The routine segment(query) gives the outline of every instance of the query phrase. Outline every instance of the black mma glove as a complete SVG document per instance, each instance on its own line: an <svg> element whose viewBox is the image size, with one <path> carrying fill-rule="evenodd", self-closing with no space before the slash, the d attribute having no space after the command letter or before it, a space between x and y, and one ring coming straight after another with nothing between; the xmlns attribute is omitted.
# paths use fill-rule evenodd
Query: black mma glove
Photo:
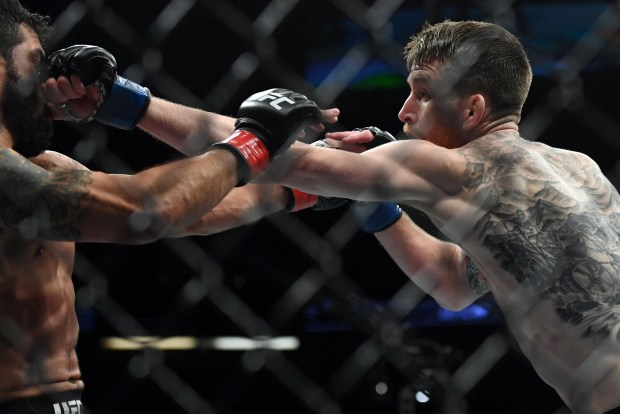
<svg viewBox="0 0 620 414"><path fill-rule="evenodd" d="M337 208L350 202L348 199L333 197L325 197L309 194L296 189L289 189L290 193L290 200L285 210L288 212L296 212L307 208L311 208L316 211L322 211ZM371 127L357 128L353 131L370 130L374 136L373 140L363 145L368 149L374 148L380 145L396 140L389 132L383 131L376 127L370 126ZM335 148L327 144L326 140L318 140L310 145L329 148Z"/></svg>
<svg viewBox="0 0 620 414"><path fill-rule="evenodd" d="M85 87L98 86L100 91L100 98L92 113L84 119L77 118L68 108L64 108L66 120L75 121L90 121L94 119L104 124L127 130L133 129L143 116L150 102L151 97L150 90L118 75L116 61L112 54L100 47L88 45L74 45L57 51L49 55L50 76L56 78L60 76L69 77L73 74L78 75Z"/></svg>
<svg viewBox="0 0 620 414"><path fill-rule="evenodd" d="M356 128L355 127L354 131L358 131L369 130L373 135L373 140L365 144L366 149L371 149L379 146L397 140L393 135L386 131L384 131L374 126L368 126L370 127Z"/></svg>
<svg viewBox="0 0 620 414"><path fill-rule="evenodd" d="M308 126L322 122L323 116L318 106L304 95L285 89L275 88L252 95L243 102L238 110L235 130L231 136L225 140L212 145L212 149L226 149L234 153L239 159L239 185L245 184L267 167L271 159L288 148L296 139L298 134Z"/></svg>
<svg viewBox="0 0 620 414"><path fill-rule="evenodd" d="M356 220L363 231L369 233L374 233L385 230L397 221L402 215L402 209L397 204L388 202L366 202L356 201L351 204L351 209ZM383 131L376 127L370 126L371 127L358 128L354 131L370 130L375 138L367 144L369 149L396 140L389 132Z"/></svg>

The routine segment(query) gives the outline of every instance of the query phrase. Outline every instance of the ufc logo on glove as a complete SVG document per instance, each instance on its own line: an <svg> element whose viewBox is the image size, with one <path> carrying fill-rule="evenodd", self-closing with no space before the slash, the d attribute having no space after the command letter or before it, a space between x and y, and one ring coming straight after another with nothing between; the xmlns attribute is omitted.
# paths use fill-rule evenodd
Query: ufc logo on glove
<svg viewBox="0 0 620 414"><path fill-rule="evenodd" d="M54 412L56 414L83 414L82 404L80 400L71 400L71 401L53 404Z"/></svg>
<svg viewBox="0 0 620 414"><path fill-rule="evenodd" d="M284 102L291 104L295 104L295 102L282 94L276 92L268 91L263 92L265 93L260 93L255 95L254 100L259 101L264 101L268 99L274 100L269 104L278 110L280 110L283 108L279 105Z"/></svg>
<svg viewBox="0 0 620 414"><path fill-rule="evenodd" d="M252 95L243 102L238 110L234 133L225 140L213 144L212 149L225 149L232 152L240 161L237 172L239 180L238 186L243 185L260 173L263 169L267 167L272 159L292 145L298 134L308 126L322 122L322 114L316 103L308 99L305 95L281 88L273 88Z"/></svg>

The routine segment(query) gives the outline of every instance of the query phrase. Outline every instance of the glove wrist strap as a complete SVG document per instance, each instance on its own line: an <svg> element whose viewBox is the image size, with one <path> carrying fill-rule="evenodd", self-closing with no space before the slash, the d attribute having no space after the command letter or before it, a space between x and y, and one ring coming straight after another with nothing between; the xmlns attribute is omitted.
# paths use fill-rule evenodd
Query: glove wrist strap
<svg viewBox="0 0 620 414"><path fill-rule="evenodd" d="M216 148L222 148L230 150L239 158L238 169L239 182L236 186L242 186L248 182L266 168L269 164L270 158L270 154L263 141L250 131L246 130L236 130L229 138L213 145Z"/></svg>
<svg viewBox="0 0 620 414"><path fill-rule="evenodd" d="M286 212L295 212L309 208L310 208L316 205L319 199L318 195L309 194L302 191L296 189L292 189L287 187L287 189L290 195L288 204L285 209Z"/></svg>
<svg viewBox="0 0 620 414"><path fill-rule="evenodd" d="M150 103L151 97L149 89L120 76L116 76L115 81L105 99L105 101L96 113L95 119L103 124L126 130L130 130L134 128L140 120L146 111Z"/></svg>
<svg viewBox="0 0 620 414"><path fill-rule="evenodd" d="M374 233L382 231L386 229L396 222L402 215L402 209L396 203L382 202L357 202L352 205L352 210L355 218L363 231L369 233Z"/></svg>

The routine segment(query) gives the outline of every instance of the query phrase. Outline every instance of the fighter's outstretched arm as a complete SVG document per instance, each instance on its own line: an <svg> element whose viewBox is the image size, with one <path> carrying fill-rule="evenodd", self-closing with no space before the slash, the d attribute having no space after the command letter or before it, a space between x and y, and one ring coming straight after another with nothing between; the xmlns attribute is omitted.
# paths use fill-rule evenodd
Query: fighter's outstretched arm
<svg viewBox="0 0 620 414"><path fill-rule="evenodd" d="M153 136L166 143L186 155L195 155L203 153L209 146L228 137L234 129L235 118L175 103L159 98L153 97L148 109L142 119L138 122L137 126ZM326 123L333 123L337 121L339 112L338 108L330 108L322 111Z"/></svg>
<svg viewBox="0 0 620 414"><path fill-rule="evenodd" d="M457 152L422 141L407 140L383 145L359 155L342 151L331 151L297 144L259 178L266 181L280 181L303 190L320 194L366 201L397 201L431 212L450 211L459 198L467 197L463 180L464 162ZM433 237L418 226L405 213L394 222L392 212L387 210L388 227L378 226L382 231L373 231L380 242L406 275L443 306L450 309L460 309L470 304L488 290L484 278L470 257L457 245Z"/></svg>
<svg viewBox="0 0 620 414"><path fill-rule="evenodd" d="M186 155L195 155L203 153L212 144L227 138L234 131L235 118L175 103L159 98L153 97L147 110L137 126L141 129Z"/></svg>
<svg viewBox="0 0 620 414"><path fill-rule="evenodd" d="M264 169L278 153L287 149L297 135L307 127L321 123L323 118L317 105L300 94L284 89L273 89L255 94L245 100L239 109L235 131L228 139L214 144L207 153L157 166L133 175L108 174L77 169L57 169L47 170L27 160L9 147L0 146L0 188L1 200L0 219L6 227L20 231L29 237L58 240L142 243L170 236L175 229L188 228L214 207L234 187L247 183ZM280 97L282 106L277 108L264 98L273 94ZM249 118L248 114L260 116L265 121L259 122Z"/></svg>
<svg viewBox="0 0 620 414"><path fill-rule="evenodd" d="M75 168L54 168L47 170L30 162L9 148L0 145L0 187L2 194L1 200L0 219L4 226L21 232L27 237L57 240L133 243L144 243L166 236L170 229L176 227L186 227L197 220L222 199L237 183L237 158L228 150L213 150L202 156L181 160L149 169L134 175L108 174Z"/></svg>
<svg viewBox="0 0 620 414"><path fill-rule="evenodd" d="M220 232L254 222L271 214L284 210L291 203L290 192L286 188L280 185L260 185L248 184L243 187L235 188L219 203L206 214L186 227L171 227L165 237L179 237L195 235L207 235ZM47 151L29 160L35 164L49 171L64 169L90 171L87 167L63 154L53 151Z"/></svg>
<svg viewBox="0 0 620 414"><path fill-rule="evenodd" d="M96 120L117 128L130 129L136 126L187 155L201 155L210 145L228 138L234 130L236 119L226 116L152 97L149 90L117 75L115 59L109 52L99 47L86 45L75 45L52 53L48 59L52 76L42 85L55 119L62 120ZM230 197L222 200L222 205L207 217L201 218L186 229L176 229L176 235L195 234L210 234L257 220L262 216L281 210L284 206L276 208L274 202L264 197L256 197L259 193L285 195L291 193L279 185L270 185L259 190L253 186L235 190ZM338 121L339 109L332 108L321 111L324 121L332 123ZM94 73L98 81L92 86L87 87L88 77ZM324 129L322 123L310 126L317 131ZM254 208L245 200L253 200L260 204Z"/></svg>
<svg viewBox="0 0 620 414"><path fill-rule="evenodd" d="M235 118L171 102L152 96L149 89L119 75L116 60L110 52L98 46L79 44L60 49L50 54L46 61L49 71L49 78L42 83L43 91L54 119L74 121L88 121L95 120L113 127L130 130L137 126L187 155L195 155L203 153L210 145L225 139L234 131ZM322 112L326 122L334 122L338 115L337 108ZM324 129L320 123L313 126L319 132ZM274 98L285 99L281 94Z"/></svg>
<svg viewBox="0 0 620 414"><path fill-rule="evenodd" d="M314 194L364 201L387 201L402 200L416 207L437 208L436 204L454 197L462 196L465 160L453 151L424 141L406 140L391 143L377 147L360 154L317 147L297 142L257 178L255 182L266 183L278 183Z"/></svg>

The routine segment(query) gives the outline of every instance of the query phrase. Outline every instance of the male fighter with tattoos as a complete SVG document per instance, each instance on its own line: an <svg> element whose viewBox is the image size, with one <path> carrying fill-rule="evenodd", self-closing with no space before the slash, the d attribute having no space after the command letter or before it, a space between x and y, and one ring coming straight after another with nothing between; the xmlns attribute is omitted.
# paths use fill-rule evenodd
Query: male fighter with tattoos
<svg viewBox="0 0 620 414"><path fill-rule="evenodd" d="M375 234L385 249L411 279L447 309L461 309L490 291L502 309L517 341L539 375L555 389L574 414L620 413L620 196L595 163L585 155L530 141L520 136L518 125L533 75L521 43L511 34L495 24L471 21L447 22L426 26L404 47L411 91L398 115L410 139L388 143L358 154L297 143L258 178L262 182L280 183L314 194L358 200L352 207L364 230ZM393 201L424 211L451 242L440 241L421 230ZM372 140L371 130L326 133L327 141L349 145Z"/></svg>
<svg viewBox="0 0 620 414"><path fill-rule="evenodd" d="M267 166L276 155L288 147L300 131L310 124L321 130L321 119L336 121L337 110L322 112L304 96L284 89L275 89L253 95L242 104L238 112L238 120L174 104L151 96L149 90L116 75L116 61L106 50L92 46L78 45L52 53L50 61L53 77L41 84L39 77L47 62L41 43L50 30L47 19L24 9L17 0L1 0L0 5L0 413L30 414L37 413L82 413L81 393L83 386L75 350L78 334L72 279L76 241L146 243L160 238L182 234L214 206L234 187L241 187ZM186 153L203 154L151 168L134 175L110 174L90 171L77 162L61 154L46 151L51 136L53 119L96 120L107 125L127 129L137 126ZM270 118L268 122L259 123L251 118Z"/></svg>

